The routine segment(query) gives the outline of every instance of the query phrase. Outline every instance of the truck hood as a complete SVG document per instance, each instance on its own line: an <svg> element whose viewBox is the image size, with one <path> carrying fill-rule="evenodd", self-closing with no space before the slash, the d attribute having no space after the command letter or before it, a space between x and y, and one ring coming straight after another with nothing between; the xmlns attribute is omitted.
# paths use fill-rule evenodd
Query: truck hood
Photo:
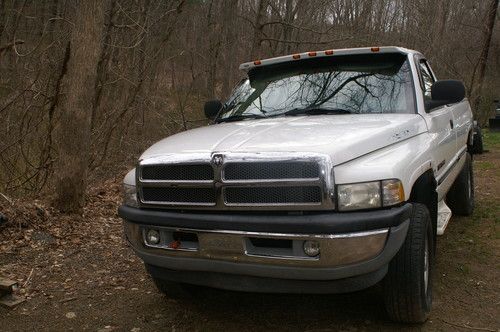
<svg viewBox="0 0 500 332"><path fill-rule="evenodd" d="M335 166L376 150L412 137L427 131L425 122L419 114L354 114L352 115L327 115L284 117L223 123L199 128L179 133L164 139L153 145L141 156L141 160L167 155L189 153L206 153L249 152L253 153L266 152L300 152L321 153L329 156Z"/></svg>

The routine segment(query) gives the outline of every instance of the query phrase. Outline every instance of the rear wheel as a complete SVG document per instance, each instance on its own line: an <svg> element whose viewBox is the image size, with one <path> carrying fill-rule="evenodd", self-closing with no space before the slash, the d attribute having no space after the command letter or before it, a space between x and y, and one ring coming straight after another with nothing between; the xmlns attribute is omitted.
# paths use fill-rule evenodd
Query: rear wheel
<svg viewBox="0 0 500 332"><path fill-rule="evenodd" d="M433 258L434 247L433 234L430 216L429 212L426 206L422 204L414 203L408 231L405 241L397 254L390 263L388 271L383 283L385 304L387 313L391 319L398 322L413 323L421 323L427 320L432 304L432 290Z"/></svg>
<svg viewBox="0 0 500 332"><path fill-rule="evenodd" d="M484 151L483 145L483 141L481 129L477 124L474 128L474 134L473 138L472 151L470 151L474 154L482 154Z"/></svg>
<svg viewBox="0 0 500 332"><path fill-rule="evenodd" d="M471 154L467 153L466 156L466 160L462 170L460 172L447 195L447 203L454 214L468 216L472 214L474 207L474 190L473 171Z"/></svg>

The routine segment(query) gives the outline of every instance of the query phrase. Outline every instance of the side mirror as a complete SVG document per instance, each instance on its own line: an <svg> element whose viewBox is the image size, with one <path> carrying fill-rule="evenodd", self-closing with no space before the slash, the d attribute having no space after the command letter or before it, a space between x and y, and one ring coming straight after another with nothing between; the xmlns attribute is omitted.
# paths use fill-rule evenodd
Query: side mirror
<svg viewBox="0 0 500 332"><path fill-rule="evenodd" d="M461 101L465 98L465 87L462 81L455 80L439 80L432 85L431 90L432 100L426 105L426 109L431 109L440 106L450 104L457 103Z"/></svg>
<svg viewBox="0 0 500 332"><path fill-rule="evenodd" d="M222 107L222 104L220 100L210 100L212 101L207 101L204 106L204 111L206 118L211 119L211 120L215 118Z"/></svg>

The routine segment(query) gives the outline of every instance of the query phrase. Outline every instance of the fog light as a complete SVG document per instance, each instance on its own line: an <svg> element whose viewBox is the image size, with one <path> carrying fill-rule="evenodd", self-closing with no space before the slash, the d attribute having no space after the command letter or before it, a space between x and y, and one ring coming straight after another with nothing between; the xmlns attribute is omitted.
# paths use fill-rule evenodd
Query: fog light
<svg viewBox="0 0 500 332"><path fill-rule="evenodd" d="M147 243L150 244L156 245L157 244L160 242L160 234L158 230L151 229L147 231L146 238Z"/></svg>
<svg viewBox="0 0 500 332"><path fill-rule="evenodd" d="M320 246L318 242L316 241L305 241L303 245L303 249L306 255L312 257L319 255L320 251Z"/></svg>

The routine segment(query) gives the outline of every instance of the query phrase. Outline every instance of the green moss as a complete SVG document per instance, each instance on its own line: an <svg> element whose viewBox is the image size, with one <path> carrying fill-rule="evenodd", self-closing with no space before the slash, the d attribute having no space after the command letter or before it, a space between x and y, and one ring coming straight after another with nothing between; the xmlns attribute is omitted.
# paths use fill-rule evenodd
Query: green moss
<svg viewBox="0 0 500 332"><path fill-rule="evenodd" d="M457 268L457 271L461 273L462 275L466 275L470 274L470 270L469 266L468 266L464 264L460 264Z"/></svg>
<svg viewBox="0 0 500 332"><path fill-rule="evenodd" d="M483 170L488 170L495 169L495 164L489 161L476 161L475 164L476 169Z"/></svg>
<svg viewBox="0 0 500 332"><path fill-rule="evenodd" d="M493 220L495 224L500 223L500 204L494 200L480 200L476 199L475 202L476 206L475 207L474 213L472 217L473 221L477 221L478 222L482 220L482 219Z"/></svg>
<svg viewBox="0 0 500 332"><path fill-rule="evenodd" d="M482 131L483 133L483 144L485 149L500 149L500 132L490 132L490 131L486 129Z"/></svg>

